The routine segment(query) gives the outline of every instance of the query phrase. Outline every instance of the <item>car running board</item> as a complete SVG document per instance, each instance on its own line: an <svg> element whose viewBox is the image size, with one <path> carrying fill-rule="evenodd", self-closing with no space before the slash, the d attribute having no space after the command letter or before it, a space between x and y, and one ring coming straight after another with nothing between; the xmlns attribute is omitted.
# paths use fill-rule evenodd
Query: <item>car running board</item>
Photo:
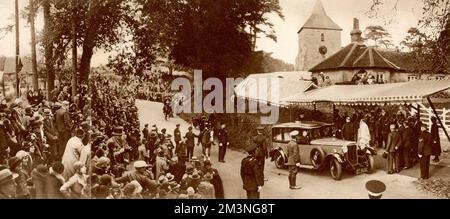
<svg viewBox="0 0 450 219"><path fill-rule="evenodd" d="M300 165L299 168L306 169L310 169L311 170L316 169L314 166L310 165Z"/></svg>

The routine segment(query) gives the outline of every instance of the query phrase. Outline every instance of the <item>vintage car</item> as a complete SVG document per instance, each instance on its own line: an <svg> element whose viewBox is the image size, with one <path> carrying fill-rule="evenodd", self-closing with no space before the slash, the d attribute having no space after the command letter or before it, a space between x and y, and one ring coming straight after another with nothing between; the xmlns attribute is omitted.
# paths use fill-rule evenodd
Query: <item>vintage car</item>
<svg viewBox="0 0 450 219"><path fill-rule="evenodd" d="M371 173L374 168L374 161L373 156L376 152L372 147L359 148L355 142L342 140L332 136L333 126L327 123L311 121L294 122L279 124L272 127L272 147L270 153L271 158L274 162L277 168L284 168L287 162L286 149L288 143L291 139L290 132L296 130L303 136L301 143L298 143L300 158L300 168L306 168L320 171L325 169L329 170L332 178L336 180L340 180L342 176L342 171L346 170L354 174Z"/></svg>

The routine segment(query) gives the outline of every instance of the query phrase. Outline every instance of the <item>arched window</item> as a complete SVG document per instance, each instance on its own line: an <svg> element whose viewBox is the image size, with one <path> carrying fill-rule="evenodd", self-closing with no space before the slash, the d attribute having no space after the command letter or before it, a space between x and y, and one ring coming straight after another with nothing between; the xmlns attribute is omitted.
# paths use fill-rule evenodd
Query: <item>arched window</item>
<svg viewBox="0 0 450 219"><path fill-rule="evenodd" d="M324 42L325 41L324 34L325 33L321 33L321 41Z"/></svg>

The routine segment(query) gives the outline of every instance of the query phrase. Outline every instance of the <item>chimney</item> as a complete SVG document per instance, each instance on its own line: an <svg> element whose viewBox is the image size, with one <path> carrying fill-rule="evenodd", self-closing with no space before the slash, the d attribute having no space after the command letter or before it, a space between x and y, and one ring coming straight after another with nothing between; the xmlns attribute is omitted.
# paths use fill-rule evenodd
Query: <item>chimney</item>
<svg viewBox="0 0 450 219"><path fill-rule="evenodd" d="M356 18L354 18L353 23L353 31L352 29L350 36L351 34L351 42L353 43L358 42L362 42L362 38L361 36L362 32L359 28L359 20Z"/></svg>

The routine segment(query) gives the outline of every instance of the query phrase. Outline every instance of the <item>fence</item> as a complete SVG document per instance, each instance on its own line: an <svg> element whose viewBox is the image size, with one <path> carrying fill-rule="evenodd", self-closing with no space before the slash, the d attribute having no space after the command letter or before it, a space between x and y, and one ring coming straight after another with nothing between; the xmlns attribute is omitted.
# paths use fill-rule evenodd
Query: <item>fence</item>
<svg viewBox="0 0 450 219"><path fill-rule="evenodd" d="M431 125L431 118L435 116L433 111L431 107L425 107L424 105L420 105L420 114L421 122L428 125L430 131ZM450 109L443 108L441 109L436 109L437 113L443 124L448 133L450 133ZM440 134L442 138L446 139L446 137L443 129L439 129Z"/></svg>

